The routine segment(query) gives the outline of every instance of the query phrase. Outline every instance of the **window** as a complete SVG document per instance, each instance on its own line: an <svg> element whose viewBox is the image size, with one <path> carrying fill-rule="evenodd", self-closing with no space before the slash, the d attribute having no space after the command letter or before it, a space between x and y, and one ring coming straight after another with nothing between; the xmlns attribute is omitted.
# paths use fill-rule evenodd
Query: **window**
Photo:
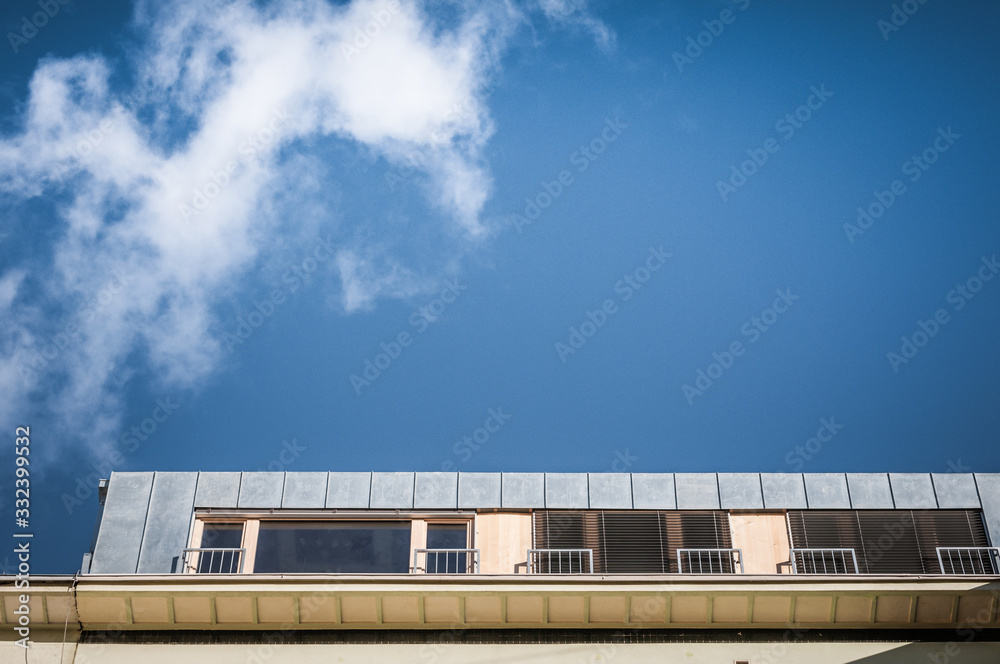
<svg viewBox="0 0 1000 664"><path fill-rule="evenodd" d="M468 529L466 523L455 524L433 523L428 523L426 547L428 550L425 564L427 573L465 573L469 572L468 563L468 554L464 552L446 552L442 551L434 552L434 550L467 549Z"/></svg>
<svg viewBox="0 0 1000 664"><path fill-rule="evenodd" d="M719 511L538 511L534 513L534 536L536 549L593 549L594 573L661 573L678 572L677 549L719 548L726 549L732 547L728 513ZM544 559L538 571L547 572Z"/></svg>
<svg viewBox="0 0 1000 664"><path fill-rule="evenodd" d="M191 558L188 564L196 565L197 573L230 573L239 572L243 563L241 550L243 534L243 523L206 523L203 528L199 547L203 550L194 552L197 562Z"/></svg>
<svg viewBox="0 0 1000 664"><path fill-rule="evenodd" d="M253 573L405 573L409 570L410 538L410 521L289 521L261 520L259 528Z"/></svg>
<svg viewBox="0 0 1000 664"><path fill-rule="evenodd" d="M937 556L936 547L986 547L987 541L981 514L976 510L800 510L787 513L793 548L826 549L850 548L855 551L859 573L882 574L942 574Z"/></svg>

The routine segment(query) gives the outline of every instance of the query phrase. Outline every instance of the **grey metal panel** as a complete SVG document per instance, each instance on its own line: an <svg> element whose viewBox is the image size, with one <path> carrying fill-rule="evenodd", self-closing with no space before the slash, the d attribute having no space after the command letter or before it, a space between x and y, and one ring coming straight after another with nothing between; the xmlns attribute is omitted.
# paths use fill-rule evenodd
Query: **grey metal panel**
<svg viewBox="0 0 1000 664"><path fill-rule="evenodd" d="M809 508L818 509L848 509L852 507L845 473L807 473L803 475L805 483L807 500Z"/></svg>
<svg viewBox="0 0 1000 664"><path fill-rule="evenodd" d="M408 509L413 508L414 472L373 472L372 477L371 500L371 509Z"/></svg>
<svg viewBox="0 0 1000 664"><path fill-rule="evenodd" d="M545 473L511 473L503 472L502 477L502 506L506 508L545 508Z"/></svg>
<svg viewBox="0 0 1000 664"><path fill-rule="evenodd" d="M632 473L633 505L635 509L676 509L676 495L674 481L674 475L670 473Z"/></svg>
<svg viewBox="0 0 1000 664"><path fill-rule="evenodd" d="M721 509L758 509L763 508L763 499L759 473L718 473L718 479Z"/></svg>
<svg viewBox="0 0 1000 664"><path fill-rule="evenodd" d="M415 478L414 501L414 508L426 508L430 509L439 508L453 509L457 508L458 492L458 472L417 472Z"/></svg>
<svg viewBox="0 0 1000 664"><path fill-rule="evenodd" d="M284 472L242 472L241 485L238 506L244 508L272 509L281 507L284 479Z"/></svg>
<svg viewBox="0 0 1000 664"><path fill-rule="evenodd" d="M501 473L497 472L491 473L483 473L463 472L458 475L458 507L463 509L468 508L501 508Z"/></svg>
<svg viewBox="0 0 1000 664"><path fill-rule="evenodd" d="M545 473L545 507L549 509L587 509L589 505L588 477L586 473Z"/></svg>
<svg viewBox="0 0 1000 664"><path fill-rule="evenodd" d="M803 509L807 507L805 490L801 473L761 473L761 480L765 509Z"/></svg>
<svg viewBox="0 0 1000 664"><path fill-rule="evenodd" d="M929 473L890 473L889 478L896 509L915 509L934 508L938 506L934 493L934 489Z"/></svg>
<svg viewBox="0 0 1000 664"><path fill-rule="evenodd" d="M326 507L340 509L367 509L370 505L372 472L331 472L329 474Z"/></svg>
<svg viewBox="0 0 1000 664"><path fill-rule="evenodd" d="M852 507L856 509L890 509L894 508L891 490L887 473L848 473L847 477Z"/></svg>
<svg viewBox="0 0 1000 664"><path fill-rule="evenodd" d="M238 504L241 476L241 472L200 472L198 480L195 498L195 507L202 508L236 508Z"/></svg>
<svg viewBox="0 0 1000 664"><path fill-rule="evenodd" d="M720 498L717 477L715 473L675 473L674 477L676 490L677 509L720 509Z"/></svg>
<svg viewBox="0 0 1000 664"><path fill-rule="evenodd" d="M993 473L989 474L975 473L975 479L982 506L983 513L992 546L1000 546L1000 474Z"/></svg>
<svg viewBox="0 0 1000 664"><path fill-rule="evenodd" d="M939 507L954 509L979 509L981 505L974 476L970 473L932 473L932 479Z"/></svg>
<svg viewBox="0 0 1000 664"><path fill-rule="evenodd" d="M112 472L91 567L92 574L133 574L137 571L139 553L154 474L150 472Z"/></svg>
<svg viewBox="0 0 1000 664"><path fill-rule="evenodd" d="M629 509L633 508L632 497L631 475L627 473L590 473L588 477L589 485L589 506L593 509Z"/></svg>
<svg viewBox="0 0 1000 664"><path fill-rule="evenodd" d="M281 507L286 508L313 509L323 508L326 502L328 473L324 472L286 472Z"/></svg>
<svg viewBox="0 0 1000 664"><path fill-rule="evenodd" d="M198 477L198 472L156 472L154 476L137 570L140 574L166 574L176 572L179 566L182 550L187 547Z"/></svg>

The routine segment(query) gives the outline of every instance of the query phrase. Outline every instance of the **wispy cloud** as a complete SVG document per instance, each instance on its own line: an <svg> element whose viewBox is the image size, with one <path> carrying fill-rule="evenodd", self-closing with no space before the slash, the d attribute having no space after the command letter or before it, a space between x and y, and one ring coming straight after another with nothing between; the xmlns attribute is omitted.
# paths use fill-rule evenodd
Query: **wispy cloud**
<svg viewBox="0 0 1000 664"><path fill-rule="evenodd" d="M32 395L44 397L47 412L71 435L93 442L115 440L122 407L122 384L134 366L148 367L156 382L180 388L195 385L216 367L221 353L214 311L226 291L260 260L270 239L281 233L309 232L287 220L292 209L300 213L316 201L288 201L286 185L316 191L316 164L332 169L318 139L338 141L364 154L393 163L417 147L426 154L424 194L443 234L473 244L490 234L479 215L492 187L482 151L494 128L481 97L517 15L504 5L458 10L460 18L439 26L417 3L359 0L340 8L315 0L261 6L252 2L204 3L184 0L139 4L134 21L143 44L122 70L98 55L43 60L36 69L18 128L0 139L0 190L9 212L34 199L48 207L50 246L0 273L0 394L25 396L4 399L0 419L11 422ZM408 296L431 282L348 232L335 262L341 281L340 303L346 311L369 307L377 296ZM145 104L126 103L128 92L111 85L124 74L148 91ZM24 227L3 229L11 233L31 233Z"/></svg>
<svg viewBox="0 0 1000 664"><path fill-rule="evenodd" d="M547 19L558 26L581 30L588 33L598 46L607 52L614 49L616 42L616 34L608 25L594 15L588 8L588 0L539 0L540 7Z"/></svg>

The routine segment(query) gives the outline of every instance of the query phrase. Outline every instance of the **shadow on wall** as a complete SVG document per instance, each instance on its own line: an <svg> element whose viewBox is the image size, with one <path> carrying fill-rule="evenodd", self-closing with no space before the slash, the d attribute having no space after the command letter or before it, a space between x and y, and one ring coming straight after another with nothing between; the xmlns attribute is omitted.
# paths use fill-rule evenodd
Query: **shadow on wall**
<svg viewBox="0 0 1000 664"><path fill-rule="evenodd" d="M956 641L929 643L910 643L882 653L853 660L847 664L995 664L1000 661L1000 642L968 642L961 639L961 635L955 634L960 640Z"/></svg>

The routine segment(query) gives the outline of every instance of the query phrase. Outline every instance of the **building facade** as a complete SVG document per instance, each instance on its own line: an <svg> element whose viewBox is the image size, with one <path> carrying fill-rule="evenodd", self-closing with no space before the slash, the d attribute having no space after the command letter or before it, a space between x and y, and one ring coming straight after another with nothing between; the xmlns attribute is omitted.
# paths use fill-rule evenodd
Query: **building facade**
<svg viewBox="0 0 1000 664"><path fill-rule="evenodd" d="M1000 661L1000 484L1000 474L838 473L741 473L117 472L102 487L98 532L78 575L30 578L31 662L486 662L632 662L872 664L924 662L995 663ZM8 639L0 643L0 662L24 662L25 651L15 643L22 594L9 576L0 581Z"/></svg>

